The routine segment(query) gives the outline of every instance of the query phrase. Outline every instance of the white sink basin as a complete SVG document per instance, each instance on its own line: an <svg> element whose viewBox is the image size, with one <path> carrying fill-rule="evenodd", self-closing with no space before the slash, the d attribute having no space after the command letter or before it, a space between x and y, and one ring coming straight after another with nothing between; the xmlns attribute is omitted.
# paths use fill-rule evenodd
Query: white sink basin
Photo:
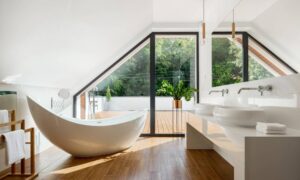
<svg viewBox="0 0 300 180"><path fill-rule="evenodd" d="M195 110L196 113L200 115L204 115L211 116L213 115L213 111L215 107L215 105L209 104L197 104Z"/></svg>
<svg viewBox="0 0 300 180"><path fill-rule="evenodd" d="M217 121L222 125L238 126L245 127L255 127L256 123L259 122L264 122L265 120L265 113L263 108L255 107L215 107L213 113L214 116Z"/></svg>

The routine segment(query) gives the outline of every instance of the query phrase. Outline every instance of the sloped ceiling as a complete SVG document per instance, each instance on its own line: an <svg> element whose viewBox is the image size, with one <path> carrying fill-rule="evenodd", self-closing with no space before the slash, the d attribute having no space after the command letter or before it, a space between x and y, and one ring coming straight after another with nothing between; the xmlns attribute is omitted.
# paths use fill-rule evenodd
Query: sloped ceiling
<svg viewBox="0 0 300 180"><path fill-rule="evenodd" d="M102 64L134 37L152 22L152 3L148 0L128 0L124 1L118 0L40 0L0 0L0 7L0 80L13 80L13 83L20 84L55 87L71 87L75 84L97 66Z"/></svg>
<svg viewBox="0 0 300 180"><path fill-rule="evenodd" d="M273 5L277 0L243 0L234 8L235 12L235 20L238 22L250 22L260 15ZM232 11L224 20L223 22L232 22Z"/></svg>
<svg viewBox="0 0 300 180"><path fill-rule="evenodd" d="M137 40L139 35L148 32L154 22L163 23L173 22L188 23L199 23L202 18L202 0L108 0L0 0L0 82L48 87L69 88L80 87L97 74L98 74L115 61L117 56L121 56L123 52ZM216 12L208 12L206 16L220 19L220 9L226 6L227 9L239 0L229 0L225 3L219 3L224 0L211 0L207 2L207 8L216 9Z"/></svg>
<svg viewBox="0 0 300 180"><path fill-rule="evenodd" d="M237 23L237 30L241 30L245 29L252 35L266 46L297 71L300 72L300 53L299 48L300 36L297 34L300 30L300 22L299 20L300 12L297 7L300 7L300 0L266 0L262 2L258 0L242 0L235 9L235 19ZM232 18L232 13L229 14L220 25L218 30L230 30L231 26Z"/></svg>
<svg viewBox="0 0 300 180"><path fill-rule="evenodd" d="M275 52L287 63L293 67L300 73L300 45L299 47L300 38L299 34L300 28L300 19L299 21L300 13L299 9L300 5L300 0L277 0L274 4L263 13L257 17L252 22L253 29L252 27L253 34L259 37L267 46Z"/></svg>

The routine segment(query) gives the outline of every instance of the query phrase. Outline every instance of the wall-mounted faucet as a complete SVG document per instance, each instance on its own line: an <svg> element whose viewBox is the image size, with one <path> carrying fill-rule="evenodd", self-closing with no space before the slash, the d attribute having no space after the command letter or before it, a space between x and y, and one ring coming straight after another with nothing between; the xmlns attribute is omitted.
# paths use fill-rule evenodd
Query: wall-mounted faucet
<svg viewBox="0 0 300 180"><path fill-rule="evenodd" d="M222 93L222 96L224 96L224 94L228 94L229 92L229 90L227 89L223 89L221 90L213 90L209 91L209 95L213 93Z"/></svg>
<svg viewBox="0 0 300 180"><path fill-rule="evenodd" d="M247 90L256 90L260 92L261 96L263 96L264 91L270 91L268 92L272 91L273 87L271 85L268 85L264 86L259 86L256 88L248 87L240 88L238 92L239 95L242 91Z"/></svg>

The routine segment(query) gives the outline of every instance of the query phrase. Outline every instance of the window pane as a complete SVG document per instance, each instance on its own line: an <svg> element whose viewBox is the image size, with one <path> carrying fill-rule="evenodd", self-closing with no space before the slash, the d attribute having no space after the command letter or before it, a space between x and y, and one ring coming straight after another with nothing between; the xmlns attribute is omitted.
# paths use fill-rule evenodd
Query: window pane
<svg viewBox="0 0 300 180"><path fill-rule="evenodd" d="M249 71L249 81L253 80L257 80L261 79L274 77L274 75L270 72L262 65L260 61L256 60L255 59L252 55L249 54Z"/></svg>
<svg viewBox="0 0 300 180"><path fill-rule="evenodd" d="M214 35L212 39L212 83L213 87L218 86L237 83L242 82L243 78L242 68L243 66L243 61L242 36L237 34L236 39L232 40L231 35Z"/></svg>
<svg viewBox="0 0 300 180"><path fill-rule="evenodd" d="M96 86L98 90L98 95L105 96L108 86L111 90L111 95L120 97L125 96L149 96L150 66L149 56L150 54L150 47L149 43L146 45L134 55L121 65L118 69L113 72L106 78L100 83Z"/></svg>
<svg viewBox="0 0 300 180"><path fill-rule="evenodd" d="M271 53L268 51L254 40L250 36L249 41L248 47L249 61L249 80L256 80L273 77L277 77L291 74L295 73L285 65Z"/></svg>
<svg viewBox="0 0 300 180"><path fill-rule="evenodd" d="M147 41L137 48L125 58L109 72L106 74L100 82L89 91L84 93L78 97L79 104L76 106L81 108L80 113L78 116L83 119L102 118L108 118L128 113L133 110L142 110L151 108L150 107L150 44L148 39ZM149 113L143 134L144 133L150 133L150 125Z"/></svg>
<svg viewBox="0 0 300 180"><path fill-rule="evenodd" d="M183 133L185 132L185 125L189 114L186 110L192 110L194 103L194 97L192 97L190 101L186 101L185 98L182 98L182 109L175 111L177 110L172 109L173 97L168 94L162 93L158 93L158 89L162 88L163 81L167 81L169 83L173 86L178 84L179 81L183 81L184 87L195 87L195 73L196 51L196 35L187 36L189 35L158 35L155 40L156 68L156 98L155 129L156 133L162 134Z"/></svg>

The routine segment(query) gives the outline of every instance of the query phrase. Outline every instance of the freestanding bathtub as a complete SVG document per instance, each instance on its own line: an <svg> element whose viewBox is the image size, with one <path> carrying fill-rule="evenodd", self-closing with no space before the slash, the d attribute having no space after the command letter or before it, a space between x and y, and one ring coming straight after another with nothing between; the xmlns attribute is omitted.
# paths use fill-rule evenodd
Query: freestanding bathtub
<svg viewBox="0 0 300 180"><path fill-rule="evenodd" d="M143 130L145 124L147 112L146 111L132 112L123 116L105 119L91 120L84 120L57 115L41 106L29 97L27 97L28 104L35 123L43 134L55 145L74 156L79 157L88 157L109 154L115 153L126 149L133 145Z"/></svg>

